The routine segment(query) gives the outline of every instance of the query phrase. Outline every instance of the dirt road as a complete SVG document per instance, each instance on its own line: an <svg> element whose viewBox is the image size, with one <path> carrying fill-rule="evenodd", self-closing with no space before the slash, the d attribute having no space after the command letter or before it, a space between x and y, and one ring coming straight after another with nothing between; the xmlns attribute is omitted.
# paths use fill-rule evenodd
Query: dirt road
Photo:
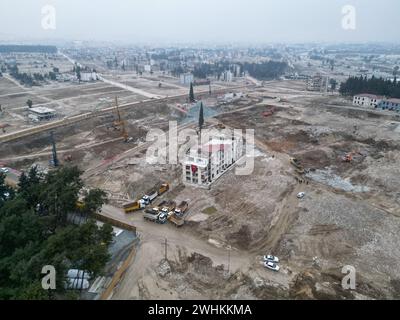
<svg viewBox="0 0 400 320"><path fill-rule="evenodd" d="M178 229L169 224L161 225L144 220L141 212L130 215L127 219L136 226L141 240L134 260L127 272L122 282L114 294L113 299L131 299L138 298L138 286L140 281L146 274L151 273L154 266L157 266L164 256L165 250L165 239L167 242L167 258L171 260L176 260L180 250L184 250L189 254L195 252L203 255L212 259L214 265L229 265L231 274L239 270L245 273L255 262L255 257L245 252L233 250L229 251L227 248L215 246L204 240L197 238L196 235L187 232L184 228ZM123 212L119 209L109 206L103 206L103 214L111 216L118 219L126 219Z"/></svg>

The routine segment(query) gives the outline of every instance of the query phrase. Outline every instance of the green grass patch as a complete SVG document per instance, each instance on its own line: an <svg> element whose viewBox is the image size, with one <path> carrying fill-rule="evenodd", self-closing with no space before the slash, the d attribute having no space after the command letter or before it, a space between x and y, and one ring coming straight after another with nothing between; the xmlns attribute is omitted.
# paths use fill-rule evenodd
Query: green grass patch
<svg viewBox="0 0 400 320"><path fill-rule="evenodd" d="M207 208L203 210L202 209L202 213L210 215L214 214L218 211L217 210L214 206L212 206Z"/></svg>

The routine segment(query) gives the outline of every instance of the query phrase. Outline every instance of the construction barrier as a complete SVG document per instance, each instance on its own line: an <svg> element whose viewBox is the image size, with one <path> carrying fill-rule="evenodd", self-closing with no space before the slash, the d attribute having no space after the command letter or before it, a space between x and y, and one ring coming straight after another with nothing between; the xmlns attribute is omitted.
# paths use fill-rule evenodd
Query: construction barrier
<svg viewBox="0 0 400 320"><path fill-rule="evenodd" d="M136 249L134 244L132 248L132 249L126 260L125 260L121 266L115 273L109 285L103 292L100 297L100 300L108 300L116 287L129 267L133 259L136 252Z"/></svg>
<svg viewBox="0 0 400 320"><path fill-rule="evenodd" d="M94 214L94 216L97 220L110 224L119 228L134 232L136 236L136 228L134 225L130 224L127 222L123 222L115 219L108 216L105 216L99 213Z"/></svg>

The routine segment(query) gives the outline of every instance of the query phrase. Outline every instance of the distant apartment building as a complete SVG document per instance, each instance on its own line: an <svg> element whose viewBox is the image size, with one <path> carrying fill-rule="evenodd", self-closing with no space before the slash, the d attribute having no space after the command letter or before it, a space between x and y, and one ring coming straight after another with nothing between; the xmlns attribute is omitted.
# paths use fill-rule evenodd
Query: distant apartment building
<svg viewBox="0 0 400 320"><path fill-rule="evenodd" d="M383 99L379 101L377 107L378 107L384 110L390 110L400 112L400 99L396 99L392 98L394 99Z"/></svg>
<svg viewBox="0 0 400 320"><path fill-rule="evenodd" d="M233 73L230 71L224 71L221 76L221 80L227 82L232 82L233 80Z"/></svg>
<svg viewBox="0 0 400 320"><path fill-rule="evenodd" d="M368 107L373 108L379 108L383 110L387 110L400 112L400 99L391 98L387 98L380 96L364 93L366 94L359 94L353 97L353 104L355 105Z"/></svg>
<svg viewBox="0 0 400 320"><path fill-rule="evenodd" d="M234 72L236 77L241 77L241 66L239 65L234 65Z"/></svg>
<svg viewBox="0 0 400 320"><path fill-rule="evenodd" d="M314 91L319 92L328 90L327 89L328 81L328 77L324 76L323 76L320 74L316 74L307 80L307 90L310 91Z"/></svg>
<svg viewBox="0 0 400 320"><path fill-rule="evenodd" d="M95 72L82 72L80 73L81 77L81 81L83 82L87 82L96 81L98 80L97 73Z"/></svg>
<svg viewBox="0 0 400 320"><path fill-rule="evenodd" d="M145 65L144 66L144 71L147 72L151 72L152 70L152 66L149 64Z"/></svg>
<svg viewBox="0 0 400 320"><path fill-rule="evenodd" d="M181 74L180 77L180 84L183 85L188 86L192 83L194 82L194 78L193 74L189 73L184 73L186 74Z"/></svg>
<svg viewBox="0 0 400 320"><path fill-rule="evenodd" d="M192 147L187 152L183 164L183 182L187 184L203 187L208 187L232 166L238 160L243 156L243 140L241 136L234 135L232 130L223 130L220 134L216 136L210 141L198 147Z"/></svg>
<svg viewBox="0 0 400 320"><path fill-rule="evenodd" d="M376 108L379 103L382 99L382 97L370 94L365 94L360 94L353 97L353 104L355 105L371 107Z"/></svg>

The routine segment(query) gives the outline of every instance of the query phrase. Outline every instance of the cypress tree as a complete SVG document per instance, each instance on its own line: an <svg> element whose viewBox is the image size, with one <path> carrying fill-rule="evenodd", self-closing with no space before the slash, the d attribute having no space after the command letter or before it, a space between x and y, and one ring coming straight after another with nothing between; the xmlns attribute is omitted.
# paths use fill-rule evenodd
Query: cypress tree
<svg viewBox="0 0 400 320"><path fill-rule="evenodd" d="M190 84L189 100L191 103L195 102L195 99L193 87L193 83Z"/></svg>
<svg viewBox="0 0 400 320"><path fill-rule="evenodd" d="M200 132L204 124L204 120L203 107L203 103L201 102L199 114L199 126Z"/></svg>

